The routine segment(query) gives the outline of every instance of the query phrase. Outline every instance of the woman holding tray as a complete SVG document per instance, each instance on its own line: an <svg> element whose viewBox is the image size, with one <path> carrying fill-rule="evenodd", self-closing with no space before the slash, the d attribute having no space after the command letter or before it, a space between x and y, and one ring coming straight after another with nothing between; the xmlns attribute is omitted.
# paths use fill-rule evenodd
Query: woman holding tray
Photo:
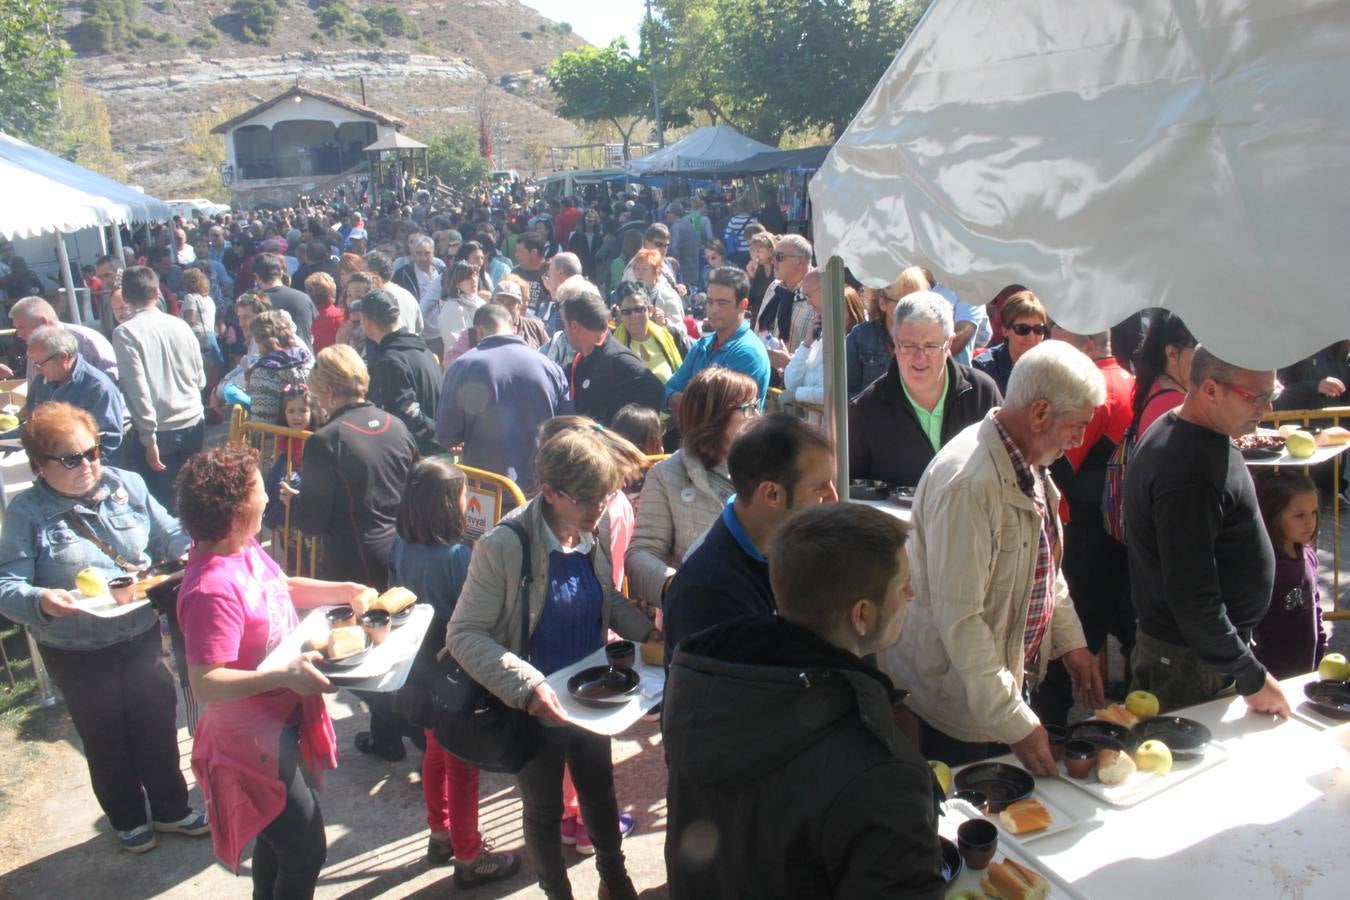
<svg viewBox="0 0 1350 900"><path fill-rule="evenodd" d="M358 616L364 611L359 596L365 586L286 576L256 540L267 499L254 449L226 444L190 458L175 483L182 524L195 541L179 593L178 609L194 695L208 705L196 732L191 764L207 799L216 856L235 872L246 843L257 837L252 864L254 898L311 898L327 852L324 824L310 781L321 787L322 773L337 764L334 734L321 694L336 690L312 664L318 653L300 654L284 668L259 670L263 661L298 624L297 610L332 604L352 604Z"/></svg>
<svg viewBox="0 0 1350 900"><path fill-rule="evenodd" d="M35 476L34 486L16 496L5 511L0 541L0 614L31 628L47 668L63 696L83 745L94 793L124 849L140 854L156 847L156 831L203 835L208 831L205 814L188 808L186 784L180 769L175 719L176 697L172 676L162 664L159 620L148 604L119 616L104 618L77 609L74 592L77 573L90 567L106 580L181 556L190 541L178 523L150 494L139 474L101 465L97 424L89 413L61 401L36 406L20 434Z"/></svg>
<svg viewBox="0 0 1350 900"><path fill-rule="evenodd" d="M572 898L561 846L563 765L570 769L596 852L602 898L637 898L621 852L609 738L572 725L546 677L603 647L611 624L622 636L642 641L653 632L650 621L613 589L607 504L624 480L611 449L594 429L565 429L543 442L536 453L537 496L506 517L522 526L528 538L531 582L527 594L528 609L522 609L520 591L523 552L522 539L510 528L500 524L478 541L470 561L465 585L451 618L447 636L447 648L467 673L509 706L527 710L546 725L534 756L518 774L526 848L547 898ZM521 646L521 615L529 615L529 646Z"/></svg>

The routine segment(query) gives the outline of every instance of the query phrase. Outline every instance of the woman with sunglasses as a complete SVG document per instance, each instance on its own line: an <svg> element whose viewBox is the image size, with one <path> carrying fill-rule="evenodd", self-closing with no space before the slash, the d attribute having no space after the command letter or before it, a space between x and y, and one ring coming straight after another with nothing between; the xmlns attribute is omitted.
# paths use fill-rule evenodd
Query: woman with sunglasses
<svg viewBox="0 0 1350 900"><path fill-rule="evenodd" d="M634 353L664 385L683 362L679 339L667 326L652 322L649 295L642 285L625 281L618 288L619 325L614 332L615 339Z"/></svg>
<svg viewBox="0 0 1350 900"><path fill-rule="evenodd" d="M636 898L621 849L609 738L572 726L546 677L603 647L609 627L631 640L642 641L653 634L650 621L613 588L607 503L622 486L623 475L610 448L592 428L567 428L545 440L535 455L538 495L506 517L522 525L529 544L532 581L522 597L520 589L523 546L516 532L500 524L478 541L447 631L447 649L468 674L510 706L527 710L544 724L535 754L517 776L522 801L525 844L545 896L552 899L573 897L562 852L562 773L566 763L578 793L601 877L601 898ZM521 616L530 615L529 646L520 645Z"/></svg>
<svg viewBox="0 0 1350 900"><path fill-rule="evenodd" d="M1050 336L1049 316L1036 295L1031 290L1023 290L1010 295L1003 304L1000 313L1004 342L989 348L973 360L973 367L993 378L1001 393L1005 392L1013 367L1022 354L1046 340Z"/></svg>
<svg viewBox="0 0 1350 900"><path fill-rule="evenodd" d="M62 402L49 402L34 409L20 435L35 476L34 486L15 497L5 512L0 541L0 614L31 628L46 667L61 692L82 741L95 796L124 849L139 854L155 848L157 831L201 835L210 831L204 813L189 809L177 744L175 687L169 671L162 665L159 621L149 604L117 617L101 618L77 609L76 575L93 568L107 581L183 555L191 542L179 524L150 494L139 474L101 465L96 423L87 412Z"/></svg>
<svg viewBox="0 0 1350 900"><path fill-rule="evenodd" d="M649 468L639 503L636 529L625 560L631 597L658 609L678 565L693 544L721 514L726 502L734 492L725 461L732 440L749 419L758 415L758 389L755 381L746 375L717 365L698 371L684 391L678 414L682 446L676 453Z"/></svg>

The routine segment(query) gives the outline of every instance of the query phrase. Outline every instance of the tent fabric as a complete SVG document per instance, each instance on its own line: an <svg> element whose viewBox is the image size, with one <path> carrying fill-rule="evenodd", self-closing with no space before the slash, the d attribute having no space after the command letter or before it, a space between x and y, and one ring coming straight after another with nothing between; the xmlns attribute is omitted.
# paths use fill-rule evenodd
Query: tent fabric
<svg viewBox="0 0 1350 900"><path fill-rule="evenodd" d="M167 204L140 191L0 132L0 182L7 186L4 201L0 206L0 233L15 237L25 237L53 231L66 232L94 226L169 221L173 216Z"/></svg>
<svg viewBox="0 0 1350 900"><path fill-rule="evenodd" d="M686 177L713 177L722 178L743 177L795 170L812 171L819 170L831 147L822 146L792 150L778 150L755 154L741 162L722 167L686 170L679 173Z"/></svg>
<svg viewBox="0 0 1350 900"><path fill-rule="evenodd" d="M749 138L726 125L699 127L674 143L643 157L628 161L626 167L630 175L681 174L686 169L710 169L739 163L758 153L774 151L773 147Z"/></svg>
<svg viewBox="0 0 1350 900"><path fill-rule="evenodd" d="M363 148L363 152L388 151L400 149L427 149L429 146L399 132L394 132Z"/></svg>
<svg viewBox="0 0 1350 900"><path fill-rule="evenodd" d="M1350 305L1344 299L1343 247L1350 219L1350 0L1282 0L1278 3L1174 0L1030 0L993 4L980 0L936 0L831 152L810 185L815 243L822 260L837 254L866 285L887 284L905 264L925 264L972 303L990 299L1005 285L1018 281L1037 291L1058 323L1077 332L1098 332L1142 308L1162 305L1180 314L1202 342L1231 363L1265 369L1287 365L1350 333Z"/></svg>

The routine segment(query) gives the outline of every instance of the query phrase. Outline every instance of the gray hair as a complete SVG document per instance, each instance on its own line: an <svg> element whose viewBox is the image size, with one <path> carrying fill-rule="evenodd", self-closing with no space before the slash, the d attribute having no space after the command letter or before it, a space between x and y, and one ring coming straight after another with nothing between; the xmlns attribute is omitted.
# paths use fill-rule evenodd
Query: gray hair
<svg viewBox="0 0 1350 900"><path fill-rule="evenodd" d="M424 234L413 239L409 244L410 253L424 247L434 250L434 242L432 238Z"/></svg>
<svg viewBox="0 0 1350 900"><path fill-rule="evenodd" d="M576 254L569 252L561 252L550 258L550 265L556 267L566 278L570 278L581 275L583 271L582 263Z"/></svg>
<svg viewBox="0 0 1350 900"><path fill-rule="evenodd" d="M1027 409L1038 400L1048 401L1056 417L1088 407L1094 408L1102 404L1106 397L1105 379L1101 371L1091 359L1068 343L1054 340L1044 342L1029 350L1018 359L1008 383L1004 406L1011 409Z"/></svg>
<svg viewBox="0 0 1350 900"><path fill-rule="evenodd" d="M813 249L811 244L804 236L797 234L788 234L780 237L777 242L777 246L781 246L786 245L805 258L809 265L813 257Z"/></svg>
<svg viewBox="0 0 1350 900"><path fill-rule="evenodd" d="M39 322L56 323L59 319L54 309L48 301L39 296L27 296L14 303L9 314L11 320L19 318L32 322Z"/></svg>
<svg viewBox="0 0 1350 900"><path fill-rule="evenodd" d="M55 354L65 354L72 357L78 354L79 346L74 336L63 327L59 325L45 325L34 330L29 336L28 345L30 352L35 349L41 351L49 357Z"/></svg>
<svg viewBox="0 0 1350 900"><path fill-rule="evenodd" d="M954 336L954 318L952 304L944 297L931 291L916 291L908 294L898 301L893 313L892 326L893 334L904 323L908 321L923 325L940 325L945 339Z"/></svg>
<svg viewBox="0 0 1350 900"><path fill-rule="evenodd" d="M604 298L598 287L578 274L569 277L558 286L554 300L559 303L563 303L568 300L593 294L603 302Z"/></svg>

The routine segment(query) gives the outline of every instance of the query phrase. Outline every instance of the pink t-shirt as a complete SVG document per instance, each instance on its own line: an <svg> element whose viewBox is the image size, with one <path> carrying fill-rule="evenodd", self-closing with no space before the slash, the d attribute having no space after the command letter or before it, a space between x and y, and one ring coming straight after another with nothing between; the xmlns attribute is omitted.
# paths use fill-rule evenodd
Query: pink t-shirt
<svg viewBox="0 0 1350 900"><path fill-rule="evenodd" d="M178 599L178 619L184 636L188 664L196 666L220 665L239 670L255 670L284 637L298 626L298 618L290 597L284 573L273 559L266 554L256 540L251 540L239 553L226 555L207 552L195 546L191 552Z"/></svg>
<svg viewBox="0 0 1350 900"><path fill-rule="evenodd" d="M1141 413L1137 434L1141 436L1147 431L1148 427L1165 413L1181 405L1185 398L1184 392L1168 388L1162 388L1150 397Z"/></svg>
<svg viewBox="0 0 1350 900"><path fill-rule="evenodd" d="M626 494L621 490L614 494L607 509L610 518L611 538L611 553L612 571L615 590L622 592L625 572L625 556L635 529L635 517L633 507Z"/></svg>

